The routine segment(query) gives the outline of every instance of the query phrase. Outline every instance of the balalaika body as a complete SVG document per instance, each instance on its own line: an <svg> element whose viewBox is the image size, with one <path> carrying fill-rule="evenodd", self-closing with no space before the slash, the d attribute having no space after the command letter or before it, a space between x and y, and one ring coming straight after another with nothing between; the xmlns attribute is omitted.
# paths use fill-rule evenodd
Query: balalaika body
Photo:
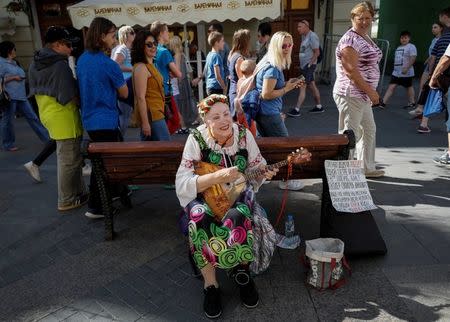
<svg viewBox="0 0 450 322"><path fill-rule="evenodd" d="M248 171L244 174L240 172L238 179L231 183L216 184L203 191L202 194L204 199L218 220L222 220L227 212L234 204L246 187L247 181L261 176L265 173L265 169L257 169L252 171ZM286 160L267 166L270 169L279 168L285 166L290 162L295 163L301 163L305 155L308 155L309 160L310 154L304 148L301 151L293 152ZM223 169L223 167L202 161L194 161L194 167L196 175L203 175L213 173L219 170Z"/></svg>

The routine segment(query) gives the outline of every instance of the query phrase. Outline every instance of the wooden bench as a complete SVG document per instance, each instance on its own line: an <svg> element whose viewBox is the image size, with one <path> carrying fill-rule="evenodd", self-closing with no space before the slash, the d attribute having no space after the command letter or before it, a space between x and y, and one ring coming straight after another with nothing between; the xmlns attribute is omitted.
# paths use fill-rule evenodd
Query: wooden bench
<svg viewBox="0 0 450 322"><path fill-rule="evenodd" d="M105 216L105 240L112 240L114 236L113 215L113 210L110 192L106 188L109 183L136 184L151 184L174 183L176 172L180 163L185 142L171 141L169 142L123 142L91 143L88 147L88 157L92 162L93 172L97 175L102 207L102 212ZM292 179L300 179L321 178L325 181L324 161L328 159L339 160L348 159L349 152L355 145L353 132L350 131L344 134L301 137L277 138L260 138L256 140L262 154L269 164L284 160L289 153L301 147L307 148L313 154L311 162L298 167L294 165ZM286 176L286 167L281 169L277 177L281 179ZM322 195L329 199L329 193Z"/></svg>

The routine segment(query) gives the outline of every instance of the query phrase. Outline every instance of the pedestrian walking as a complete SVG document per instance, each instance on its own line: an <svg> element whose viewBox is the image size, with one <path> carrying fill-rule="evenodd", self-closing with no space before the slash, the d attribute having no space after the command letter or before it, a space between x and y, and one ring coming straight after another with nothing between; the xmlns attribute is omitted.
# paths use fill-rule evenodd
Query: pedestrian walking
<svg viewBox="0 0 450 322"><path fill-rule="evenodd" d="M306 95L306 89L309 88L313 94L316 106L308 112L313 113L321 113L325 111L321 104L320 93L315 83L315 72L317 65L317 61L320 54L320 43L319 38L316 33L311 30L308 20L301 20L296 27L301 36L301 40L299 56L300 68L301 75L305 77L307 87L301 87L299 93L298 99L295 108L288 112L287 115L293 117L297 117L301 115L300 110L304 102Z"/></svg>
<svg viewBox="0 0 450 322"><path fill-rule="evenodd" d="M58 210L63 211L80 207L88 201L88 197L82 176L82 170L83 160L81 150L81 143L83 132L78 104L78 87L68 62L68 58L72 51L72 39L68 31L64 27L49 27L45 35L45 47L35 53L29 69L29 76L30 94L35 95L41 120L48 131L52 140L41 154L53 153L54 144L56 144L58 189ZM39 159L35 164L40 165Z"/></svg>
<svg viewBox="0 0 450 322"><path fill-rule="evenodd" d="M16 52L16 47L14 43L10 41L4 41L0 43L0 79L4 82L5 90L9 95L10 101L7 107L2 111L1 124L2 146L5 151L13 152L19 149L15 144L15 134L13 121L17 111L21 112L34 132L42 142L47 143L50 139L48 132L44 127L37 116L27 98L25 83L26 76L25 72L20 66L15 59L17 55Z"/></svg>
<svg viewBox="0 0 450 322"><path fill-rule="evenodd" d="M106 54L113 48L115 41L116 26L108 19L101 17L95 17L91 23L86 36L86 51L78 58L77 75L80 93L82 123L92 142L113 142L124 141L119 126L119 113L117 105L117 97L128 98L128 89L119 65ZM100 191L98 191L96 174L94 171L90 178L90 196L86 216L93 219L105 217L101 211ZM110 189L113 195L129 194L125 187L114 185Z"/></svg>

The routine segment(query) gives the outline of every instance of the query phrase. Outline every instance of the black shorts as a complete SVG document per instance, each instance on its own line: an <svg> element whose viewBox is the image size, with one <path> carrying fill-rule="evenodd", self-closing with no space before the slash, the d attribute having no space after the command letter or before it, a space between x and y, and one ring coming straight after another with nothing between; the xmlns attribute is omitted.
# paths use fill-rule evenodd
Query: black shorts
<svg viewBox="0 0 450 322"><path fill-rule="evenodd" d="M390 84L394 84L402 86L406 88L411 87L412 85L412 83L413 77L397 77L392 75L391 77Z"/></svg>

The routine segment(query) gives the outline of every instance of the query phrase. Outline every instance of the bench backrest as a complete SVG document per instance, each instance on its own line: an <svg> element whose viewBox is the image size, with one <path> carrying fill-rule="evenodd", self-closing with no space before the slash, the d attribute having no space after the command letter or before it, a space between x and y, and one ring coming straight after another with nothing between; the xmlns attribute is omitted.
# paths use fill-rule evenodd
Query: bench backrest
<svg viewBox="0 0 450 322"><path fill-rule="evenodd" d="M88 149L90 159L101 158L109 182L119 182L131 184L174 183L176 172L180 163L185 143L180 141L158 142L124 142L90 143ZM301 147L307 148L313 154L311 162L300 166L294 166L292 178L322 178L324 173L324 160L329 159L348 159L349 138L345 134L302 137L274 138L260 138L256 140L262 154L269 164L284 160L288 154ZM286 168L282 168L278 177L279 179L286 177Z"/></svg>

